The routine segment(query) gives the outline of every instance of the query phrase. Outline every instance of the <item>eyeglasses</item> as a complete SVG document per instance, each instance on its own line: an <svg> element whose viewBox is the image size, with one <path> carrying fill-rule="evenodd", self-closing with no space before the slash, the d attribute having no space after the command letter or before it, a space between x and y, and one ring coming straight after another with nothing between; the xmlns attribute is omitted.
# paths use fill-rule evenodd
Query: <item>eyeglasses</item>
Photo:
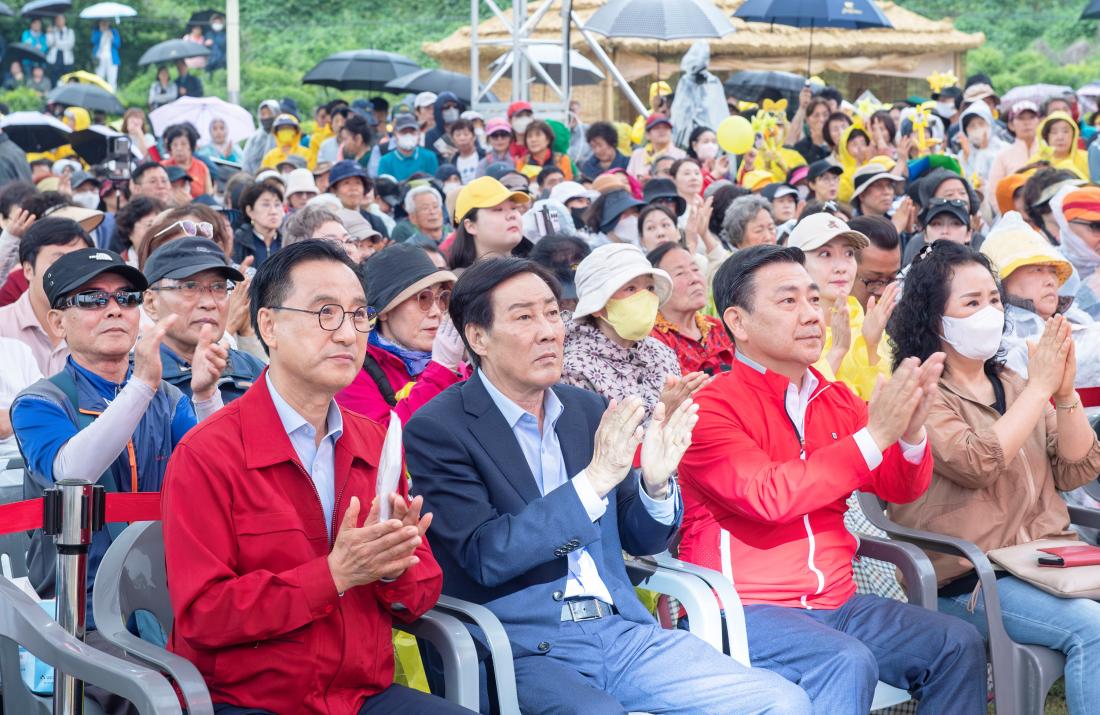
<svg viewBox="0 0 1100 715"><path fill-rule="evenodd" d="M329 241L344 245L350 245L358 248L362 247L364 243L374 246L385 241L385 238L379 234L373 234L364 238L356 238L349 234L345 234L341 236L329 235L312 237L312 240L318 240Z"/></svg>
<svg viewBox="0 0 1100 715"><path fill-rule="evenodd" d="M217 282L207 285L202 284L197 281L185 281L175 285L150 288L155 291L177 291L180 296L187 300L197 299L204 292L209 292L215 300L224 300L236 285L232 281Z"/></svg>
<svg viewBox="0 0 1100 715"><path fill-rule="evenodd" d="M1072 224L1087 227L1091 231L1095 233L1100 233L1100 221L1089 221L1075 220L1069 222Z"/></svg>
<svg viewBox="0 0 1100 715"><path fill-rule="evenodd" d="M161 230L153 237L158 237L172 231L177 228L189 237L202 236L209 239L213 239L213 225L208 222L196 222L188 220L180 220Z"/></svg>
<svg viewBox="0 0 1100 715"><path fill-rule="evenodd" d="M887 279L870 279L870 280L860 277L859 280L869 291L880 290L884 290L888 285L896 280L896 274L894 277Z"/></svg>
<svg viewBox="0 0 1100 715"><path fill-rule="evenodd" d="M377 317L377 310L371 307L362 307L352 311L344 311L341 305L333 304L327 304L316 310L311 310L282 306L271 306L271 310L282 310L316 315L321 329L332 332L341 329L347 315L351 317L353 328L359 333L369 333L374 327Z"/></svg>
<svg viewBox="0 0 1100 715"><path fill-rule="evenodd" d="M121 290L111 293L101 290L89 290L70 296L61 301L57 308L62 310L74 307L84 310L99 310L107 306L110 300L114 299L118 306L125 308L133 308L143 303L143 295L141 291L131 290Z"/></svg>
<svg viewBox="0 0 1100 715"><path fill-rule="evenodd" d="M419 309L425 313L429 313L434 302L442 313L446 313L448 309L452 291L448 289L442 290L437 294L431 289L425 289L418 293L416 297Z"/></svg>

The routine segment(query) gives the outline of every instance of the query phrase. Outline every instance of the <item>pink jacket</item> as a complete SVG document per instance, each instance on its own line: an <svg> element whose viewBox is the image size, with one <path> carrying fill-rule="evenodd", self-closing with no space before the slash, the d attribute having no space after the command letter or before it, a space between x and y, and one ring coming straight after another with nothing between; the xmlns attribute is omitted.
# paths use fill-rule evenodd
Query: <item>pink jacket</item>
<svg viewBox="0 0 1100 715"><path fill-rule="evenodd" d="M364 415L385 425L391 410L396 412L404 425L416 410L447 388L465 379L467 375L456 373L433 360L415 381L409 374L401 359L384 350L373 345L368 345L368 353L381 367L398 399L396 406L391 407L383 397L379 388L365 369L359 372L352 384L337 394L336 399L340 406ZM409 383L413 383L410 389L404 390Z"/></svg>

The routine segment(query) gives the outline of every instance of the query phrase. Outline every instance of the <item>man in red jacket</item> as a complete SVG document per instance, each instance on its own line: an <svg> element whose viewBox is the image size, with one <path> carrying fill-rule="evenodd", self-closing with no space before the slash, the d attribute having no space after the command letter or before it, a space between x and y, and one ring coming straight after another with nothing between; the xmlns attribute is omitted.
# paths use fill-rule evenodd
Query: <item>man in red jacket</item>
<svg viewBox="0 0 1100 715"><path fill-rule="evenodd" d="M432 516L420 516L422 497L407 502L405 480L399 480L398 493L375 494L378 464L385 433L380 425L337 406L332 396L351 382L361 366L373 317L353 265L341 248L327 242L310 240L288 246L273 255L254 277L251 289L252 322L270 357L270 366L247 393L191 431L172 454L165 479L162 506L169 587L175 618L169 649L191 660L205 677L218 713L299 713L345 715L352 713L466 713L442 699L393 685L392 621L412 622L435 603L441 591L442 576L424 537ZM389 502L390 518L380 519L383 502Z"/></svg>
<svg viewBox="0 0 1100 715"><path fill-rule="evenodd" d="M762 245L738 252L723 265L714 280L715 303L737 347L735 365L696 396L700 418L679 471L685 504L681 558L723 571L736 585L744 604L752 666L770 669L799 684L810 696L816 714L868 713L878 680L912 692L924 713L984 713L986 709L985 654L981 635L964 621L877 596L856 594L851 565L859 540L844 528L845 499L855 490L868 490L896 504L912 501L927 489L933 467L923 425L944 361L940 352L921 365L916 359L904 361L890 380L879 384L868 407L842 383L830 383L810 367L820 356L825 330L818 289L803 266L804 254L797 248Z"/></svg>

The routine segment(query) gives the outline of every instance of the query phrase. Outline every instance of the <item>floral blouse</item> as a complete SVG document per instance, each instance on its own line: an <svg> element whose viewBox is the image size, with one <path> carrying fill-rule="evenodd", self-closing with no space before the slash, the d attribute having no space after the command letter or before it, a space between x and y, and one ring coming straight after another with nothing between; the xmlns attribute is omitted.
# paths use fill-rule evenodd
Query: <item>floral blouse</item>
<svg viewBox="0 0 1100 715"><path fill-rule="evenodd" d="M717 318L697 312L694 318L702 336L699 341L685 335L659 313L651 336L671 348L675 352L683 375L702 370L712 376L728 370L734 361L734 347L730 338L721 323Z"/></svg>

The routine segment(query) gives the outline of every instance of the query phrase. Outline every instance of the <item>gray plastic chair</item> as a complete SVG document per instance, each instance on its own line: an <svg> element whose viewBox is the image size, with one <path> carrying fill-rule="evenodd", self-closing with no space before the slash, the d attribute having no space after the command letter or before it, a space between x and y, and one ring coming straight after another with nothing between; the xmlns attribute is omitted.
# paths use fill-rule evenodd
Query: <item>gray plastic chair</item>
<svg viewBox="0 0 1100 715"><path fill-rule="evenodd" d="M1046 695L1052 684L1063 674L1065 659L1062 653L1042 646L1016 643L1005 632L1000 609L996 575L986 555L972 542L945 535L909 528L893 522L885 513L885 505L876 495L859 492L860 505L870 522L889 534L892 538L911 543L927 550L962 557L970 562L978 576L987 619L990 658L993 672L995 705L998 715L1042 715ZM1100 529L1100 511L1070 505L1068 509L1073 524Z"/></svg>
<svg viewBox="0 0 1100 715"><path fill-rule="evenodd" d="M174 690L165 678L152 670L112 656L90 647L66 632L33 601L9 580L0 578L0 638L7 644L18 643L40 659L81 680L118 694L133 703L142 714L170 715L182 713ZM21 699L13 685L22 683L19 673L17 659L13 673L6 653L3 658L5 670L5 712L21 715L51 712L47 699ZM88 702L84 713L96 712ZM13 698L9 704L9 692Z"/></svg>
<svg viewBox="0 0 1100 715"><path fill-rule="evenodd" d="M182 691L190 713L200 715L212 712L210 697L200 673L189 661L145 641L129 632L124 625L134 611L145 610L154 615L166 633L170 632L174 618L168 596L161 522L138 522L130 526L112 543L99 567L93 597L93 612L101 635L139 660L166 673ZM443 657L446 698L463 707L477 711L479 699L477 653L473 640L459 619L433 609L410 625L395 624L395 628L431 642Z"/></svg>
<svg viewBox="0 0 1100 715"><path fill-rule="evenodd" d="M894 542L860 534L859 556L893 563L902 571L910 603L935 610L936 604L936 579L930 561L920 549L910 544ZM657 563L668 569L700 578L722 603L724 612L722 623L728 646L727 654L745 665L750 664L744 614L740 599L733 584L720 572L678 560L666 553L656 556ZM912 699L908 692L883 682L878 682L871 710L876 710L906 702Z"/></svg>

